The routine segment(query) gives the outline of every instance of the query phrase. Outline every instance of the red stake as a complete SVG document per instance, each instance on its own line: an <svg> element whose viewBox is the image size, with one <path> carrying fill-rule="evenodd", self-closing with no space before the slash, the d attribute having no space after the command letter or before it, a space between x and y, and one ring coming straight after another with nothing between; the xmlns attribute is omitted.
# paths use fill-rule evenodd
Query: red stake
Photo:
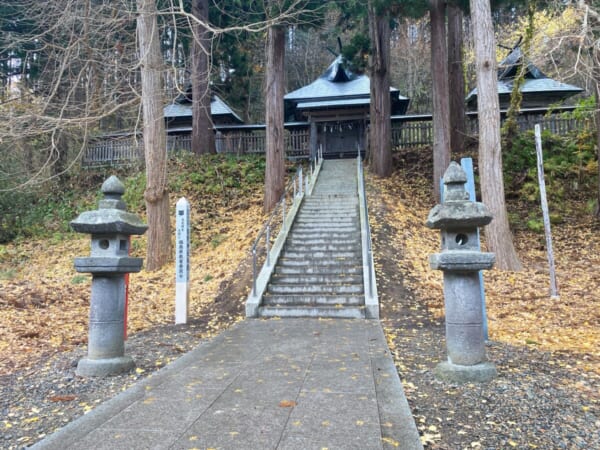
<svg viewBox="0 0 600 450"><path fill-rule="evenodd" d="M127 331L128 313L129 281L129 273L126 273L124 278L125 284L125 295L124 318L124 340L127 340ZM129 257L131 254L131 236L129 236L128 253Z"/></svg>

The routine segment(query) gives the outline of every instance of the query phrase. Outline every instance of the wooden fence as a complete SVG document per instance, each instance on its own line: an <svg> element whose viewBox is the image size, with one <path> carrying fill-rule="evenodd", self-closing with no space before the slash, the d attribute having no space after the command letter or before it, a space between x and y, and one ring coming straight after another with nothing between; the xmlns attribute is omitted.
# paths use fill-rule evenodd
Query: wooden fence
<svg viewBox="0 0 600 450"><path fill-rule="evenodd" d="M431 120L423 120L419 121L393 122L392 127L392 142L394 147L417 147L431 145L433 141L433 130Z"/></svg>
<svg viewBox="0 0 600 450"><path fill-rule="evenodd" d="M93 140L88 145L83 155L82 162L82 167L113 166L128 165L143 160L144 154L142 141L140 136L123 136Z"/></svg>
<svg viewBox="0 0 600 450"><path fill-rule="evenodd" d="M84 154L82 163L83 167L100 166L114 166L134 163L143 160L144 155L141 135L124 135L115 137L99 138L89 144ZM433 144L433 133L431 116L407 116L392 121L392 143L395 148L428 146ZM239 155L263 153L265 148L265 129L252 130L244 129L235 129L231 130L219 130L216 134L216 152ZM539 115L523 115L518 117L518 123L521 131L533 129L536 123L541 124L543 130L549 130L555 134L563 135L573 131L589 128L592 125L589 120L568 118L557 115L547 117ZM285 135L286 156L290 159L308 158L310 154L310 134L309 127L286 130ZM179 151L191 151L191 134L180 134L167 136L167 148L168 152ZM476 137L478 125L476 116L467 118L467 134Z"/></svg>
<svg viewBox="0 0 600 450"><path fill-rule="evenodd" d="M433 144L433 128L431 116L425 116L418 118L411 118L408 120L399 120L392 122L392 143L394 147L401 148L425 146ZM534 129L535 124L540 124L543 130L548 130L554 134L564 135L574 131L590 128L591 124L588 119L581 119L567 118L556 115L554 116L532 115L522 115L517 118L518 125L521 132ZM466 122L467 134L477 138L478 130L478 122L476 116L468 118Z"/></svg>
<svg viewBox="0 0 600 450"><path fill-rule="evenodd" d="M116 166L139 162L144 160L143 143L141 136L124 135L107 138L99 138L90 142L85 151L82 161L83 167ZM263 153L265 148L265 134L264 130L252 131L217 132L215 141L217 153L223 153L241 155ZM310 133L308 128L302 129L286 130L285 137L286 157L289 159L308 158L310 154ZM167 152L184 151L192 151L191 134L167 135Z"/></svg>

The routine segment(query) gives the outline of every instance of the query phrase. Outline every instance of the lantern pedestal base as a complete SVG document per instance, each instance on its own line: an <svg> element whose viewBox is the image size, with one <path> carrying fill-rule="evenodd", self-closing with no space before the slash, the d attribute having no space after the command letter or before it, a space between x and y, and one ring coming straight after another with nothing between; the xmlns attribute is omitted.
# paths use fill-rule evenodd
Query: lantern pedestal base
<svg viewBox="0 0 600 450"><path fill-rule="evenodd" d="M439 380L456 383L473 383L486 382L491 380L497 376L496 366L491 362L485 362L470 366L457 365L449 362L442 362L435 367L434 374Z"/></svg>
<svg viewBox="0 0 600 450"><path fill-rule="evenodd" d="M93 359L85 358L80 360L77 365L76 374L80 376L105 376L117 374L129 371L135 367L135 364L132 358L128 356L123 356L121 357L102 359Z"/></svg>

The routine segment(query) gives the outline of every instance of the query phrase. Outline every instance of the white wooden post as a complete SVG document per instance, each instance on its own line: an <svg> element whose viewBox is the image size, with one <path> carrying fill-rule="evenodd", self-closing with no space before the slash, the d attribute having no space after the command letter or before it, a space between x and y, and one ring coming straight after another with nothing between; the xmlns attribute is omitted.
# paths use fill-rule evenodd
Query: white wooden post
<svg viewBox="0 0 600 450"><path fill-rule="evenodd" d="M189 306L189 284L190 262L190 207L189 202L184 198L180 198L176 205L176 291L175 324L183 324L187 323L187 319Z"/></svg>
<svg viewBox="0 0 600 450"><path fill-rule="evenodd" d="M556 278L555 265L552 243L551 227L546 193L544 176L543 157L540 124L535 124L535 139L537 159L537 167L541 201L545 233L547 252L549 265L550 283L550 292L552 298L558 298L558 294Z"/></svg>

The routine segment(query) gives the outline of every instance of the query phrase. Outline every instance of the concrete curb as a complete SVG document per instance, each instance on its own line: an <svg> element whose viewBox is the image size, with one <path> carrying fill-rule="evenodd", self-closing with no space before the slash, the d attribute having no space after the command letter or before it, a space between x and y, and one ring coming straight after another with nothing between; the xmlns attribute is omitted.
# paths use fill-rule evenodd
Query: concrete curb
<svg viewBox="0 0 600 450"><path fill-rule="evenodd" d="M358 190L361 233L362 251L363 270L365 305L365 313L367 319L379 319L379 304L374 263L373 259L369 260L368 247L370 245L369 238L367 231L368 223L367 212L365 208L366 200L363 194L364 190L364 181L363 174L359 172L363 164L357 164ZM373 285L369 291L369 279L372 280Z"/></svg>
<svg viewBox="0 0 600 450"><path fill-rule="evenodd" d="M398 448L406 450L422 450L423 448L418 431L407 400L397 371L387 344L385 344L385 350L381 352L380 356L371 360L379 409L380 423L394 425L390 427L382 427L382 443L385 448ZM386 342L382 328L380 324L372 333L371 341L377 342L379 339Z"/></svg>

